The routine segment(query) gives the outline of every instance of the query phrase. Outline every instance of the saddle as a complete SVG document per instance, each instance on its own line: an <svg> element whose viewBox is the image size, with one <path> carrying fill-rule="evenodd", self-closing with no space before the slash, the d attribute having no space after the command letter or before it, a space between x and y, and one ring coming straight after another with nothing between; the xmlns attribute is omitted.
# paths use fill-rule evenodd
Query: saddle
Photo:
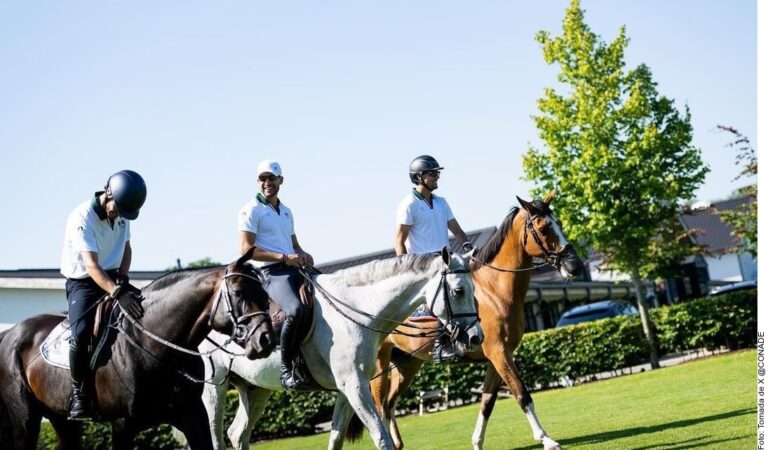
<svg viewBox="0 0 768 450"><path fill-rule="evenodd" d="M115 300L111 299L100 302L96 308L96 313L92 335L92 343L90 351L91 357L90 366L92 370L106 362L111 355L111 345L115 341L117 333L113 326L117 321L120 310ZM71 332L69 319L65 317L57 326L52 329L48 336L40 346L39 350L44 359L48 364L69 370L69 357Z"/></svg>

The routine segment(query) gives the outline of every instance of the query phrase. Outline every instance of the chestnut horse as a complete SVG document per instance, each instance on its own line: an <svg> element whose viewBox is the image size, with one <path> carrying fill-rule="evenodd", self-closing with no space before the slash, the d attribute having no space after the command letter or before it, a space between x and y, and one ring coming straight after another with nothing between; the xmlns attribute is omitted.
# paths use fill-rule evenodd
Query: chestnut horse
<svg viewBox="0 0 768 450"><path fill-rule="evenodd" d="M512 354L520 343L524 332L524 302L530 281L534 257L541 258L548 264L558 268L564 277L577 276L583 269L583 264L563 234L560 224L549 207L555 195L552 191L545 199L529 202L516 198L523 209L513 208L494 235L473 259L473 278L480 322L485 338L480 351L467 354L459 362L489 361L484 381L480 412L472 438L474 449L481 449L487 424L496 400L502 381L506 383L526 415L536 440L542 442L546 449L557 449L560 445L548 436L539 423L531 396L521 380ZM391 333L381 346L376 368L383 374L371 382L373 395L381 414L389 421L390 429L397 448L402 448L403 444L395 421L394 412L397 399L410 385L422 364L431 360L430 351L432 344L427 338L414 338ZM354 439L359 436L360 425L355 421L349 427L348 438ZM393 363L396 367L390 371L386 369Z"/></svg>
<svg viewBox="0 0 768 450"><path fill-rule="evenodd" d="M207 425L207 415L201 399L202 386L203 362L198 353L186 349L196 349L212 328L233 335L244 345L247 358L267 357L276 345L268 314L268 296L262 288L258 272L245 263L252 255L252 250L229 266L173 272L156 280L143 290L145 314L138 322L124 316L118 322L121 332L117 335L108 359L94 373L95 408L100 420L112 422L112 446L117 449L131 449L136 432L161 423L169 423L182 431L192 449L212 449L212 444ZM79 448L81 428L80 423L67 420L71 381L67 370L50 365L42 359L39 348L54 327L63 320L64 316L44 314L27 319L0 335L0 448L36 449L41 418L47 416L56 432L60 449Z"/></svg>

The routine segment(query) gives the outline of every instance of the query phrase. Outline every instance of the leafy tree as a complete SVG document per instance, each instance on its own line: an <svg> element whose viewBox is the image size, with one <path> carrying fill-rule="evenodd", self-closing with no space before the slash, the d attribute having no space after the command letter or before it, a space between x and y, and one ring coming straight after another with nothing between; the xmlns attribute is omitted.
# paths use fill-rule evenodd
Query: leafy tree
<svg viewBox="0 0 768 450"><path fill-rule="evenodd" d="M177 265L168 267L166 270L169 271L180 270L184 268L190 269L195 268L199 268L220 266L221 263L214 261L209 257L206 257L201 259L190 262L186 266L182 266L181 261L177 259Z"/></svg>
<svg viewBox="0 0 768 450"><path fill-rule="evenodd" d="M736 195L751 197L752 201L743 205L738 209L730 211L717 211L722 220L733 228L732 234L738 239L736 249L749 253L756 258L757 254L757 184L751 184L737 190ZM748 138L740 133L737 129L729 126L717 125L719 130L732 134L735 140L729 143L728 147L734 148L738 151L736 165L742 167L741 172L733 179L735 181L745 177L757 177L757 158L756 153Z"/></svg>
<svg viewBox="0 0 768 450"><path fill-rule="evenodd" d="M187 264L186 268L198 268L211 267L220 266L221 263L214 261L209 257L207 257L191 262Z"/></svg>
<svg viewBox="0 0 768 450"><path fill-rule="evenodd" d="M559 190L558 215L566 225L568 234L583 246L590 246L603 254L610 268L629 274L635 287L643 328L651 349L651 365L658 368L655 338L651 324L642 279L652 278L669 264L670 257L678 258L692 251L677 222L683 200L691 198L709 170L702 162L699 150L691 145L692 131L688 107L681 113L671 100L659 94L649 67L644 64L625 72L624 51L629 41L622 26L613 42L606 43L588 27L578 0L573 0L566 10L561 36L553 37L546 31L537 32L536 39L542 46L545 62L560 66L558 81L568 88L566 93L559 93L553 88L547 88L538 103L541 114L534 117L544 149L530 147L524 158L524 178L536 182L535 194L541 194L555 188Z"/></svg>

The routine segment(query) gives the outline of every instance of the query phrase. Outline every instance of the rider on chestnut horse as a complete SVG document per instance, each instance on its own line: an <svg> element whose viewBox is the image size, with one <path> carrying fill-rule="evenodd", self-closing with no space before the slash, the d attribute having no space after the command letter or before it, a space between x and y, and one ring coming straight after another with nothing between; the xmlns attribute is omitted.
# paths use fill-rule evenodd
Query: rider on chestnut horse
<svg viewBox="0 0 768 450"><path fill-rule="evenodd" d="M438 180L440 176L440 171L444 169L433 156L423 155L416 158L410 163L409 170L410 181L417 186L401 202L397 210L397 226L395 240L395 251L397 255L409 253L417 254L438 253L449 244L449 229L458 240L463 243L463 249L470 252L473 248L466 235L453 215L450 207L445 199L432 193L438 188ZM436 361L440 361L453 359L454 353L444 347L440 339L434 341L433 356Z"/></svg>

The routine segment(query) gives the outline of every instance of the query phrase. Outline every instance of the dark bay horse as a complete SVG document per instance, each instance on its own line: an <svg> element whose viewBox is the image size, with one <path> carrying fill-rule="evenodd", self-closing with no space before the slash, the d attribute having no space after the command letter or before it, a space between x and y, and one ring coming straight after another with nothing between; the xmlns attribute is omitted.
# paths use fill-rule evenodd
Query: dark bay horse
<svg viewBox="0 0 768 450"><path fill-rule="evenodd" d="M577 276L583 269L583 264L563 234L560 224L549 207L554 197L553 191L542 201L527 202L517 197L523 210L513 209L487 244L477 253L473 263L473 278L480 322L485 338L480 351L466 355L460 362L489 361L485 377L479 417L472 437L474 449L482 449L485 430L502 382L506 383L529 421L535 439L543 443L546 449L560 449L559 444L548 436L541 426L535 412L532 399L525 385L521 381L513 356L522 339L525 323L524 302L531 278L532 258L537 257L558 268L564 277ZM395 406L398 398L410 385L422 364L431 360L430 351L432 344L427 338L415 338L391 333L380 348L377 369L384 374L371 382L371 389L380 412L390 424L390 431L398 449L403 445L394 417ZM350 425L347 436L353 439L359 436L359 424L355 421ZM385 371L392 363L397 366L391 372ZM432 324L420 322L427 327Z"/></svg>
<svg viewBox="0 0 768 450"><path fill-rule="evenodd" d="M108 360L94 371L95 407L101 421L112 422L112 444L114 449L131 449L136 432L161 423L169 423L184 433L192 449L212 449L206 413L201 398L202 384L193 378L203 378L203 360L198 354L186 353L182 349L195 349L212 329L236 336L245 349L245 355L251 359L268 356L276 344L268 314L268 296L262 288L258 272L246 263L252 255L252 249L237 261L224 267L189 270L173 272L154 281L143 290L145 314L139 322L123 317L120 323L125 332L117 335ZM41 356L38 348L64 316L45 314L27 319L0 335L0 420L0 448L35 449L42 417L47 417L58 435L60 449L80 448L80 423L67 420L71 385L68 370L48 365Z"/></svg>

